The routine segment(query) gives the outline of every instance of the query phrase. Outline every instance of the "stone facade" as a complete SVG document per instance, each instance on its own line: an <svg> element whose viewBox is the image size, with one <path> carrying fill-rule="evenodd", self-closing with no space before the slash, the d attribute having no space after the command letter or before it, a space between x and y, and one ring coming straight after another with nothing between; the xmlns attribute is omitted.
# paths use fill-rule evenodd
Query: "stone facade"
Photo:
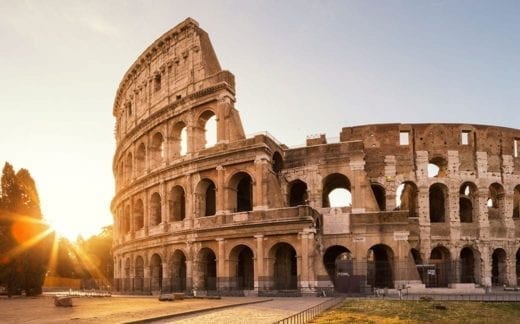
<svg viewBox="0 0 520 324"><path fill-rule="evenodd" d="M520 161L518 150L520 130L492 126L457 124L392 124L343 127L338 143L328 143L324 135L307 139L306 146L293 149L281 144L267 133L246 137L235 104L234 75L221 69L208 36L193 19L187 19L151 44L129 69L120 84L114 104L117 146L113 162L117 190L111 206L114 217L114 264L116 290L129 292L172 291L203 292L217 290L221 293L239 291L259 292L296 290L302 292L314 292L334 287L338 290L356 292L378 287L400 288L404 285L424 285L428 287L447 287L463 283L487 286L494 284L516 286L520 268ZM217 134L210 134L206 126L209 120L215 120ZM333 195L340 196L340 202L334 202Z"/></svg>

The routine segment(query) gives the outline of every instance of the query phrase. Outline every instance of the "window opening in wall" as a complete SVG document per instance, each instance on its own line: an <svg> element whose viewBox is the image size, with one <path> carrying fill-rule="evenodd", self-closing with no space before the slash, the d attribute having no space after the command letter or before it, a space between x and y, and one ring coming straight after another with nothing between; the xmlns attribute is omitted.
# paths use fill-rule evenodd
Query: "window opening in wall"
<svg viewBox="0 0 520 324"><path fill-rule="evenodd" d="M152 160L151 163L153 167L156 167L161 166L160 165L163 160L165 156L164 143L164 139L161 133L157 133L153 136L152 141L152 157L151 155Z"/></svg>
<svg viewBox="0 0 520 324"><path fill-rule="evenodd" d="M153 193L150 200L150 214L151 225L154 226L159 224L162 222L161 211L161 198L159 194L157 193Z"/></svg>
<svg viewBox="0 0 520 324"><path fill-rule="evenodd" d="M290 183L290 188L289 207L293 207L301 205L306 205L308 197L307 192L307 184L304 182L300 180L296 180Z"/></svg>
<svg viewBox="0 0 520 324"><path fill-rule="evenodd" d="M468 131L462 131L461 134L461 144L464 145L469 145L469 138L470 132Z"/></svg>
<svg viewBox="0 0 520 324"><path fill-rule="evenodd" d="M187 127L185 127L181 130L180 135L180 155L186 155L187 153L188 146L187 144L188 140L187 131Z"/></svg>
<svg viewBox="0 0 520 324"><path fill-rule="evenodd" d="M176 186L172 188L170 195L170 210L171 208L170 220L175 221L179 221L184 220L185 216L185 194L184 189L180 186Z"/></svg>
<svg viewBox="0 0 520 324"><path fill-rule="evenodd" d="M352 196L350 190L350 183L349 179L345 176L339 173L335 173L326 177L323 181L323 187L322 206L334 208L339 207L347 207L352 205Z"/></svg>
<svg viewBox="0 0 520 324"><path fill-rule="evenodd" d="M138 199L135 204L134 207L134 225L136 230L138 230L144 227L144 210L143 203L141 199Z"/></svg>
<svg viewBox="0 0 520 324"><path fill-rule="evenodd" d="M273 155L272 160L272 168L273 172L278 173L282 170L283 166L283 162L281 154L279 152L275 152Z"/></svg>
<svg viewBox="0 0 520 324"><path fill-rule="evenodd" d="M440 157L436 157L436 158L431 159L428 165L428 176L429 178L438 177L445 177L447 174L447 162L444 158Z"/></svg>
<svg viewBox="0 0 520 324"><path fill-rule="evenodd" d="M514 139L514 151L513 153L515 158L519 157L518 156L518 150L519 152L518 145L519 141L518 139Z"/></svg>
<svg viewBox="0 0 520 324"><path fill-rule="evenodd" d="M404 145L409 145L409 131L401 131L400 134L400 145L406 146Z"/></svg>
<svg viewBox="0 0 520 324"><path fill-rule="evenodd" d="M409 217L416 217L416 208L417 204L418 192L417 188L415 184L411 182L406 182L399 185L396 191L396 210L409 210Z"/></svg>
<svg viewBox="0 0 520 324"><path fill-rule="evenodd" d="M160 90L161 88L161 76L160 74L156 74L154 78L154 91L156 92Z"/></svg>
<svg viewBox="0 0 520 324"><path fill-rule="evenodd" d="M132 117L132 104L129 102L127 105L127 110L129 118L131 115Z"/></svg>
<svg viewBox="0 0 520 324"><path fill-rule="evenodd" d="M445 222L445 217L447 214L446 209L446 205L447 189L443 184L436 183L431 186L429 191L430 223Z"/></svg>
<svg viewBox="0 0 520 324"><path fill-rule="evenodd" d="M205 148L207 148L211 147L215 145L217 141L217 127L216 116L214 115L208 119L205 126L205 137L206 139Z"/></svg>
<svg viewBox="0 0 520 324"><path fill-rule="evenodd" d="M239 212L247 211L251 211L253 203L252 200L252 179L248 174L244 173L238 173L234 178L236 177L235 181L239 179L238 183L236 186L236 211Z"/></svg>
<svg viewBox="0 0 520 324"><path fill-rule="evenodd" d="M215 215L216 211L216 189L215 185L211 182L208 187L206 191L205 200L205 216L210 216Z"/></svg>
<svg viewBox="0 0 520 324"><path fill-rule="evenodd" d="M487 202L488 212L488 216L489 220L499 220L503 217L504 213L504 201L505 197L504 192L504 188L498 183L493 183L489 188L489 197Z"/></svg>
<svg viewBox="0 0 520 324"><path fill-rule="evenodd" d="M476 185L468 183L464 183L460 188L459 195L459 218L461 223L469 223L473 222L474 207L476 204L475 198Z"/></svg>
<svg viewBox="0 0 520 324"><path fill-rule="evenodd" d="M513 205L513 215L512 217L516 219L520 218L520 185L518 186L516 186L514 190Z"/></svg>

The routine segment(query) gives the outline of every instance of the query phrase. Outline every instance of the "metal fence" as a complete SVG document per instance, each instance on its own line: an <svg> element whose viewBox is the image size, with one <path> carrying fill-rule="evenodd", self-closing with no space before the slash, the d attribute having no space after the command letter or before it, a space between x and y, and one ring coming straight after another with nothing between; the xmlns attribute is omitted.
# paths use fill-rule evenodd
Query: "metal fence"
<svg viewBox="0 0 520 324"><path fill-rule="evenodd" d="M305 323L311 320L324 311L332 307L337 305L343 301L346 297L338 297L333 299L332 299L319 304L300 312L291 316L285 318L279 321L273 322L276 324L282 324Z"/></svg>

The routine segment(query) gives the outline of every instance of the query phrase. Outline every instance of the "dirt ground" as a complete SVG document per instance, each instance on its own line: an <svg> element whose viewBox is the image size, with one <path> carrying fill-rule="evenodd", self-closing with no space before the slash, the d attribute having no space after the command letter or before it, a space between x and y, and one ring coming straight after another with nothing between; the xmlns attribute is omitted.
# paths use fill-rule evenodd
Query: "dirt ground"
<svg viewBox="0 0 520 324"><path fill-rule="evenodd" d="M22 297L16 297L9 299L3 296L0 299L0 323L60 323L73 321L77 323L118 323L143 319L204 309L226 305L231 305L262 300L267 300L267 298L249 297L228 297L218 300L196 299L168 302L159 302L157 297L73 297L73 307L55 307L52 296L44 296L32 298Z"/></svg>

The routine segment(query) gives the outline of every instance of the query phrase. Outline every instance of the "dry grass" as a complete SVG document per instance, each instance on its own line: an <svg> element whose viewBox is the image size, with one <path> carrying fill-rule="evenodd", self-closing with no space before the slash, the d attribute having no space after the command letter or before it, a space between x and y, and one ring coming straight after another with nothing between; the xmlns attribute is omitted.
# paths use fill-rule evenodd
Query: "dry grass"
<svg viewBox="0 0 520 324"><path fill-rule="evenodd" d="M351 299L344 302L336 308L328 311L314 319L313 323L425 323L502 323L506 324L513 323L518 323L520 320L520 303L509 302L505 303L478 302L432 301L402 301L380 300L355 300Z"/></svg>

